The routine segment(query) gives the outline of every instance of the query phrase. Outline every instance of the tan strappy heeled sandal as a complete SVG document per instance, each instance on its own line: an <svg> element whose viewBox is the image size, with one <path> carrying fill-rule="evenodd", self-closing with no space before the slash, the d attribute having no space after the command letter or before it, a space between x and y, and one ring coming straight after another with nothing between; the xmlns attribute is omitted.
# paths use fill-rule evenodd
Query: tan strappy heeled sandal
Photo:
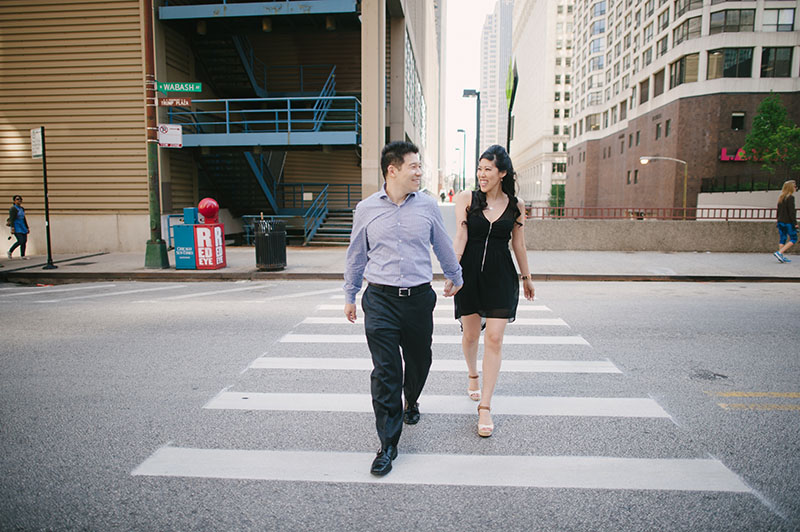
<svg viewBox="0 0 800 532"><path fill-rule="evenodd" d="M486 425L478 423L478 435L485 438L493 435L494 424L490 424ZM480 410L492 411L490 407L482 405L478 405L478 412L480 415Z"/></svg>
<svg viewBox="0 0 800 532"><path fill-rule="evenodd" d="M480 400L482 396L480 388L476 390L472 390L468 388L468 395L471 400L476 401L480 401ZM479 379L479 375L468 375L469 379Z"/></svg>

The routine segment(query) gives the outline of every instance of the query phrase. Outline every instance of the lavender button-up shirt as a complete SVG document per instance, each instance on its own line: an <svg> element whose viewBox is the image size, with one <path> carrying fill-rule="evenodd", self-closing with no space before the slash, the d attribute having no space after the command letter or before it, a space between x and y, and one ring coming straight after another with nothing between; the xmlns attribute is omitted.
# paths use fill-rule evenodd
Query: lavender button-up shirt
<svg viewBox="0 0 800 532"><path fill-rule="evenodd" d="M410 193L401 205L397 205L390 200L384 188L360 202L356 207L350 244L346 256L345 281L344 287L346 303L354 303L356 295L361 288L363 278L372 283L401 287L414 287L432 281L432 268L429 249L431 245L446 277L457 287L463 284L461 267L454 253L452 242L446 232L441 214L435 200L421 193Z"/></svg>

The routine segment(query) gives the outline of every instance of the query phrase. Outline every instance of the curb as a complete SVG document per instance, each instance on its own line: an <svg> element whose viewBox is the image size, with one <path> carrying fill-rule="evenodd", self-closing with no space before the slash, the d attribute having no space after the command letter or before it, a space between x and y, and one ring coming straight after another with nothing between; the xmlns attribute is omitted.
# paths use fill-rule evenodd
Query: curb
<svg viewBox="0 0 800 532"><path fill-rule="evenodd" d="M343 274L339 272L317 273L313 272L261 271L230 272L212 271L204 272L190 271L180 272L173 270L168 272L159 270L135 272L57 272L18 271L0 272L0 281L24 284L61 284L87 282L130 281L167 282L240 281L245 280L343 280ZM716 282L773 283L800 283L800 277L772 276L701 275L595 274L535 274L531 276L536 281L613 282ZM443 274L434 274L434 281L444 281Z"/></svg>

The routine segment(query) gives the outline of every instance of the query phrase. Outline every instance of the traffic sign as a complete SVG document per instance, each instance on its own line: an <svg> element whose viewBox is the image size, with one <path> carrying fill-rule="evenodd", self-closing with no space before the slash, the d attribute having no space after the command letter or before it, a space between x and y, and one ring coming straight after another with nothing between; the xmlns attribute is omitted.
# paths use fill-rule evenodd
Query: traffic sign
<svg viewBox="0 0 800 532"><path fill-rule="evenodd" d="M30 129L31 135L31 146L32 158L42 158L43 154L42 129L41 127L37 128Z"/></svg>
<svg viewBox="0 0 800 532"><path fill-rule="evenodd" d="M191 98L158 98L158 106L168 107L177 106L187 107L191 105Z"/></svg>
<svg viewBox="0 0 800 532"><path fill-rule="evenodd" d="M170 92L202 92L202 82L156 82L157 87L157 91L165 93Z"/></svg>
<svg viewBox="0 0 800 532"><path fill-rule="evenodd" d="M173 148L182 148L182 126L178 124L158 124L158 141L160 147Z"/></svg>

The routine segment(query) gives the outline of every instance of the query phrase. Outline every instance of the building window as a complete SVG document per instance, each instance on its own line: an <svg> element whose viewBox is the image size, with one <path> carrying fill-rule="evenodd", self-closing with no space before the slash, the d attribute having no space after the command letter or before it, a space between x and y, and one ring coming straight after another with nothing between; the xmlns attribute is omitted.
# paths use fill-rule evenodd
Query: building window
<svg viewBox="0 0 800 532"><path fill-rule="evenodd" d="M677 20L679 18L685 13L692 10L702 8L703 0L677 0L674 4L675 19Z"/></svg>
<svg viewBox="0 0 800 532"><path fill-rule="evenodd" d="M558 152L559 144L560 143L553 143L553 152Z"/></svg>
<svg viewBox="0 0 800 532"><path fill-rule="evenodd" d="M601 19L596 21L591 24L590 29L590 35L592 36L600 34L605 32L605 20Z"/></svg>
<svg viewBox="0 0 800 532"><path fill-rule="evenodd" d="M555 84L561 84L561 75L557 74L556 76L555 74Z"/></svg>
<svg viewBox="0 0 800 532"><path fill-rule="evenodd" d="M707 79L714 79L726 77L733 78L740 78L751 77L753 48L727 48L708 51L708 70Z"/></svg>
<svg viewBox="0 0 800 532"><path fill-rule="evenodd" d="M571 101L570 92L565 92L564 95L564 100L566 101Z"/></svg>
<svg viewBox="0 0 800 532"><path fill-rule="evenodd" d="M762 50L761 65L761 78L778 77L790 77L793 51L792 47L783 47L775 48L765 47Z"/></svg>
<svg viewBox="0 0 800 532"><path fill-rule="evenodd" d="M559 118L560 116L560 109L554 109L554 118Z"/></svg>
<svg viewBox="0 0 800 532"><path fill-rule="evenodd" d="M637 184L638 182L638 170L637 168L634 172L634 184Z"/></svg>
<svg viewBox="0 0 800 532"><path fill-rule="evenodd" d="M692 17L683 22L683 23L674 29L673 34L673 45L676 46L686 40L697 38L701 36L701 23L702 17Z"/></svg>
<svg viewBox="0 0 800 532"><path fill-rule="evenodd" d="M631 132L628 136L628 146L630 149L633 145L633 135Z"/></svg>
<svg viewBox="0 0 800 532"><path fill-rule="evenodd" d="M645 45L646 44L651 40L652 40L654 31L654 24L650 23L644 30L644 37L643 41Z"/></svg>
<svg viewBox="0 0 800 532"><path fill-rule="evenodd" d="M750 32L754 31L754 26L755 10L751 9L741 9L739 10L726 10L711 13L709 33L714 34L725 32Z"/></svg>
<svg viewBox="0 0 800 532"><path fill-rule="evenodd" d="M790 32L794 30L794 25L795 9L765 9L763 15L763 31L768 32L779 32L788 31Z"/></svg>
<svg viewBox="0 0 800 532"><path fill-rule="evenodd" d="M571 84L571 76L570 74L566 74L564 77L564 83L567 84Z"/></svg>
<svg viewBox="0 0 800 532"><path fill-rule="evenodd" d="M559 40L556 40L556 49L558 50L562 49L563 45L563 41L561 39L557 39Z"/></svg>
<svg viewBox="0 0 800 532"><path fill-rule="evenodd" d="M655 10L655 0L648 0L645 4L645 18L652 16Z"/></svg>
<svg viewBox="0 0 800 532"><path fill-rule="evenodd" d="M655 140L659 140L661 138L662 132L662 127L661 123L657 123L656 125L655 136Z"/></svg>
<svg viewBox="0 0 800 532"><path fill-rule="evenodd" d="M664 92L665 78L665 70L663 69L653 74L653 97L659 96Z"/></svg>
<svg viewBox="0 0 800 532"><path fill-rule="evenodd" d="M590 41L589 46L589 54L599 53L603 53L604 49L603 43L601 38Z"/></svg>
<svg viewBox="0 0 800 532"><path fill-rule="evenodd" d="M635 141L636 146L639 146L640 144L640 131L637 130L636 133L636 143Z"/></svg>
<svg viewBox="0 0 800 532"><path fill-rule="evenodd" d="M554 100L556 101L560 101L561 97L561 93L559 92L555 92L554 95Z"/></svg>
<svg viewBox="0 0 800 532"><path fill-rule="evenodd" d="M657 57L660 57L667 53L668 49L668 36L663 37L665 38L660 39L657 43L656 47L657 53Z"/></svg>
<svg viewBox="0 0 800 532"><path fill-rule="evenodd" d="M567 145L566 143L562 143L562 151L565 152L567 151Z"/></svg>
<svg viewBox="0 0 800 532"><path fill-rule="evenodd" d="M604 66L604 56L596 56L598 57L591 58L588 63L590 72L598 70L602 70Z"/></svg>
<svg viewBox="0 0 800 532"><path fill-rule="evenodd" d="M674 88L684 83L696 82L698 78L699 54L688 54L670 65L670 89Z"/></svg>
<svg viewBox="0 0 800 532"><path fill-rule="evenodd" d="M643 104L649 100L649 79L646 79L639 84L639 93L640 95L639 104Z"/></svg>
<svg viewBox="0 0 800 532"><path fill-rule="evenodd" d="M569 118L570 116L570 111L569 109L565 109L564 112L564 116L565 118Z"/></svg>
<svg viewBox="0 0 800 532"><path fill-rule="evenodd" d="M619 110L620 120L625 120L627 116L627 106L625 101L624 101L619 104Z"/></svg>
<svg viewBox="0 0 800 532"><path fill-rule="evenodd" d="M731 130L740 130L744 129L744 125L745 113L743 112L732 112L731 115Z"/></svg>
<svg viewBox="0 0 800 532"><path fill-rule="evenodd" d="M631 184L631 172L629 169L627 172L627 184Z"/></svg>
<svg viewBox="0 0 800 532"><path fill-rule="evenodd" d="M560 126L556 125L553 128L553 134L555 135L559 135L560 133Z"/></svg>
<svg viewBox="0 0 800 532"><path fill-rule="evenodd" d="M624 141L623 139L620 143L620 154L623 154L624 152Z"/></svg>
<svg viewBox="0 0 800 532"><path fill-rule="evenodd" d="M642 59L643 67L645 67L649 65L652 61L652 48L648 48L648 49L644 51L642 55Z"/></svg>
<svg viewBox="0 0 800 532"><path fill-rule="evenodd" d="M600 116L599 112L594 114L591 114L586 117L586 131L595 131L600 129Z"/></svg>
<svg viewBox="0 0 800 532"><path fill-rule="evenodd" d="M591 17L598 17L604 15L606 12L606 1L601 1L592 5L591 12Z"/></svg>
<svg viewBox="0 0 800 532"><path fill-rule="evenodd" d="M671 119L667 119L665 122L665 127L664 134L665 138L670 136L669 135L671 130Z"/></svg>
<svg viewBox="0 0 800 532"><path fill-rule="evenodd" d="M561 66L562 60L562 58L561 57L557 57L555 60L555 65L557 66Z"/></svg>
<svg viewBox="0 0 800 532"><path fill-rule="evenodd" d="M665 9L658 17L658 25L659 31L666 29L669 25L669 8Z"/></svg>
<svg viewBox="0 0 800 532"><path fill-rule="evenodd" d="M570 133L570 127L569 125L565 125L564 127L563 125L563 134L568 136Z"/></svg>

